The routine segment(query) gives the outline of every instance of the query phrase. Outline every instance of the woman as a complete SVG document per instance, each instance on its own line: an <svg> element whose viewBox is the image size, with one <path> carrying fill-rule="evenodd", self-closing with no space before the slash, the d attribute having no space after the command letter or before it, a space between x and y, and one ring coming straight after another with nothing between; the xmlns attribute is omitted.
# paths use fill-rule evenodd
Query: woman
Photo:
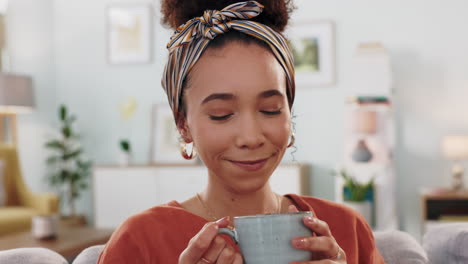
<svg viewBox="0 0 468 264"><path fill-rule="evenodd" d="M264 5L254 1L244 2L211 0L197 1L165 0L162 4L163 20L174 28L182 24L174 34L167 46L170 52L162 83L171 105L176 123L183 140L182 154L186 159L194 158L195 152L186 151L185 144L192 144L209 170L208 185L204 191L183 202L172 201L167 204L154 207L130 218L116 230L100 257L99 263L178 263L182 264L243 263L242 257L237 247L230 240L217 235L217 228L231 226L233 217L237 216L294 211L312 211L314 217L304 219L304 224L315 232L315 237L295 238L291 242L294 247L314 252L317 259L301 263L384 263L375 247L371 230L361 216L338 204L316 198L293 195L281 196L273 192L268 183L268 179L280 162L287 148L295 144L291 126L291 111L295 93L293 59L286 41L281 34L288 21L289 2L283 0L265 1Z"/></svg>

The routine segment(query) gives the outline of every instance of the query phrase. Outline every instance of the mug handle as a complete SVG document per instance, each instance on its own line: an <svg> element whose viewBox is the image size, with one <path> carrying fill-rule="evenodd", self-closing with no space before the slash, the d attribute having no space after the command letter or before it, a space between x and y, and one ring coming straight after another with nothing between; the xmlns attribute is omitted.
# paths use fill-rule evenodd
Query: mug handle
<svg viewBox="0 0 468 264"><path fill-rule="evenodd" d="M238 234L236 230L235 229L225 228L219 228L218 233L219 234L225 234L229 236L235 243L236 244L240 243L239 242L238 238Z"/></svg>

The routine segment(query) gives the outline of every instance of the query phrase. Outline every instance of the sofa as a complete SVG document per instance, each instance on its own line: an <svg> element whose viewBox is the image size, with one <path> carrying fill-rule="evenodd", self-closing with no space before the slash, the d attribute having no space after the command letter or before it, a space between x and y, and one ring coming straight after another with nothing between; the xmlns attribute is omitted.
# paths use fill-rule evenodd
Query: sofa
<svg viewBox="0 0 468 264"><path fill-rule="evenodd" d="M406 233L398 231L389 231L385 232L376 232L375 236L377 247L388 264L424 264L428 263L427 254L419 243L412 237ZM42 248L22 248L3 251L0 251L0 263L31 264L70 264L62 256L48 249ZM84 250L70 263L75 264L95 264L100 253L103 249L105 245L95 245ZM450 263L448 262L440 262L443 263Z"/></svg>
<svg viewBox="0 0 468 264"><path fill-rule="evenodd" d="M45 215L56 214L58 211L59 200L57 195L46 193L32 193L24 182L22 177L16 147L12 145L4 144L0 144L0 160L3 165L3 169L0 173L4 177L0 177L0 192L5 194L5 204L0 206L0 236L6 234L30 229L31 224L31 220L34 215Z"/></svg>
<svg viewBox="0 0 468 264"><path fill-rule="evenodd" d="M423 239L422 245L417 242L414 238L407 233L399 231L395 231L375 232L374 234L377 248L384 258L387 264L463 264L468 263L468 223L463 224L447 224L436 227L428 231ZM29 264L95 264L100 253L103 249L105 245L96 245L83 250L73 261L69 262L59 254L48 249L42 248L21 248L3 251L0 251L0 263Z"/></svg>

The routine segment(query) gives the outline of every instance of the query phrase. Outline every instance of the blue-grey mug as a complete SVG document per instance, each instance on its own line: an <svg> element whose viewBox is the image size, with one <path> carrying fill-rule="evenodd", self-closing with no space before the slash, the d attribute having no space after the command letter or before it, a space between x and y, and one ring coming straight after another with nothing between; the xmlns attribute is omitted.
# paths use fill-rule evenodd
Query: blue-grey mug
<svg viewBox="0 0 468 264"><path fill-rule="evenodd" d="M244 259L244 264L285 264L294 261L304 261L311 260L311 252L297 249L292 246L292 239L296 237L303 237L312 236L312 231L303 224L303 216L312 216L312 212L292 212L290 213L283 213L260 215L234 217L234 229L224 228L220 228L218 233L230 236L239 246Z"/></svg>

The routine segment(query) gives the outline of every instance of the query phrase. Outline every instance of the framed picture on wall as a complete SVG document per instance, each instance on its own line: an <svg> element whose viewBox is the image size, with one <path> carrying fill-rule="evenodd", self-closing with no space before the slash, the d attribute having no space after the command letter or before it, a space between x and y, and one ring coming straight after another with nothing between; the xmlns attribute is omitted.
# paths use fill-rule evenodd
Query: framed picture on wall
<svg viewBox="0 0 468 264"><path fill-rule="evenodd" d="M197 159L190 160L186 160L181 156L180 149L180 135L176 127L170 106L166 103L153 105L152 117L151 150L151 162L154 164L193 164L197 163Z"/></svg>
<svg viewBox="0 0 468 264"><path fill-rule="evenodd" d="M148 4L114 4L107 7L107 44L108 62L111 64L133 64L150 63L152 60L152 25L153 21L152 16L152 7Z"/></svg>
<svg viewBox="0 0 468 264"><path fill-rule="evenodd" d="M335 48L334 25L332 21L313 21L309 22L301 22L293 23L285 34L289 41L295 60L295 75L297 87L319 87L330 86L335 83Z"/></svg>

